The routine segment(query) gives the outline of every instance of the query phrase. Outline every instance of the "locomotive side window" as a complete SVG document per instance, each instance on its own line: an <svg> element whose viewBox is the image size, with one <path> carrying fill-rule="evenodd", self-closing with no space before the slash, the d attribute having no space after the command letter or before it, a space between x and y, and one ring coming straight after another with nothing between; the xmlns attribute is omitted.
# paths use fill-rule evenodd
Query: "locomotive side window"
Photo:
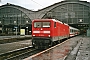
<svg viewBox="0 0 90 60"><path fill-rule="evenodd" d="M50 27L50 22L43 22L42 28L43 27Z"/></svg>
<svg viewBox="0 0 90 60"><path fill-rule="evenodd" d="M56 27L56 22L54 22L54 27Z"/></svg>
<svg viewBox="0 0 90 60"><path fill-rule="evenodd" d="M71 34L73 31L71 28L70 30Z"/></svg>
<svg viewBox="0 0 90 60"><path fill-rule="evenodd" d="M34 22L34 27L41 27L41 22Z"/></svg>

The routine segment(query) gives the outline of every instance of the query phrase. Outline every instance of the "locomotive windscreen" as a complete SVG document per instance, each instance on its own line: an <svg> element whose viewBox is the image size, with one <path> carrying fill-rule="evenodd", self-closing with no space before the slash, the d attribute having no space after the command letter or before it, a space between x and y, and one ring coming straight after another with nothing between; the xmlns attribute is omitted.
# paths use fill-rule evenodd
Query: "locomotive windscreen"
<svg viewBox="0 0 90 60"><path fill-rule="evenodd" d="M39 26L39 28L44 27L50 27L50 22L34 22L34 27L38 28Z"/></svg>

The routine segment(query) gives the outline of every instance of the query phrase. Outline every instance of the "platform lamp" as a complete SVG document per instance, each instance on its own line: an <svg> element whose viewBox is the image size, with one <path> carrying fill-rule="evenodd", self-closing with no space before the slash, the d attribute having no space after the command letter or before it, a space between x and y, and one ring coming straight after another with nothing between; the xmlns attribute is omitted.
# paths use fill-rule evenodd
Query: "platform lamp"
<svg viewBox="0 0 90 60"><path fill-rule="evenodd" d="M28 34L28 27L26 27L27 31L27 36Z"/></svg>
<svg viewBox="0 0 90 60"><path fill-rule="evenodd" d="M17 35L17 26L14 27L16 31L16 37ZM15 24L18 22L14 21L14 25Z"/></svg>

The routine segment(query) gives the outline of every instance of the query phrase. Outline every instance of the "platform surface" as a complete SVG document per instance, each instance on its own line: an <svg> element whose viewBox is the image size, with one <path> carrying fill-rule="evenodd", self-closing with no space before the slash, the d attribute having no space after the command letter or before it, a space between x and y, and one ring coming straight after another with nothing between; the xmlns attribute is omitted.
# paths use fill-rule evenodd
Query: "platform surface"
<svg viewBox="0 0 90 60"><path fill-rule="evenodd" d="M79 48L79 50L77 54L76 60L90 60L90 37L83 37L83 40Z"/></svg>

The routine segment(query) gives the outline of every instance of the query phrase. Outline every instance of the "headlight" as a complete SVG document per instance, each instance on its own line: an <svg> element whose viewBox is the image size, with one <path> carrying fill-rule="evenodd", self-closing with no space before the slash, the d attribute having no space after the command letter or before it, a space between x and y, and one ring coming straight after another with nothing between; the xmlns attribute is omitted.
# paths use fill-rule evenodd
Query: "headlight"
<svg viewBox="0 0 90 60"><path fill-rule="evenodd" d="M50 37L50 35L47 36Z"/></svg>
<svg viewBox="0 0 90 60"><path fill-rule="evenodd" d="M34 34L33 36L35 36Z"/></svg>

